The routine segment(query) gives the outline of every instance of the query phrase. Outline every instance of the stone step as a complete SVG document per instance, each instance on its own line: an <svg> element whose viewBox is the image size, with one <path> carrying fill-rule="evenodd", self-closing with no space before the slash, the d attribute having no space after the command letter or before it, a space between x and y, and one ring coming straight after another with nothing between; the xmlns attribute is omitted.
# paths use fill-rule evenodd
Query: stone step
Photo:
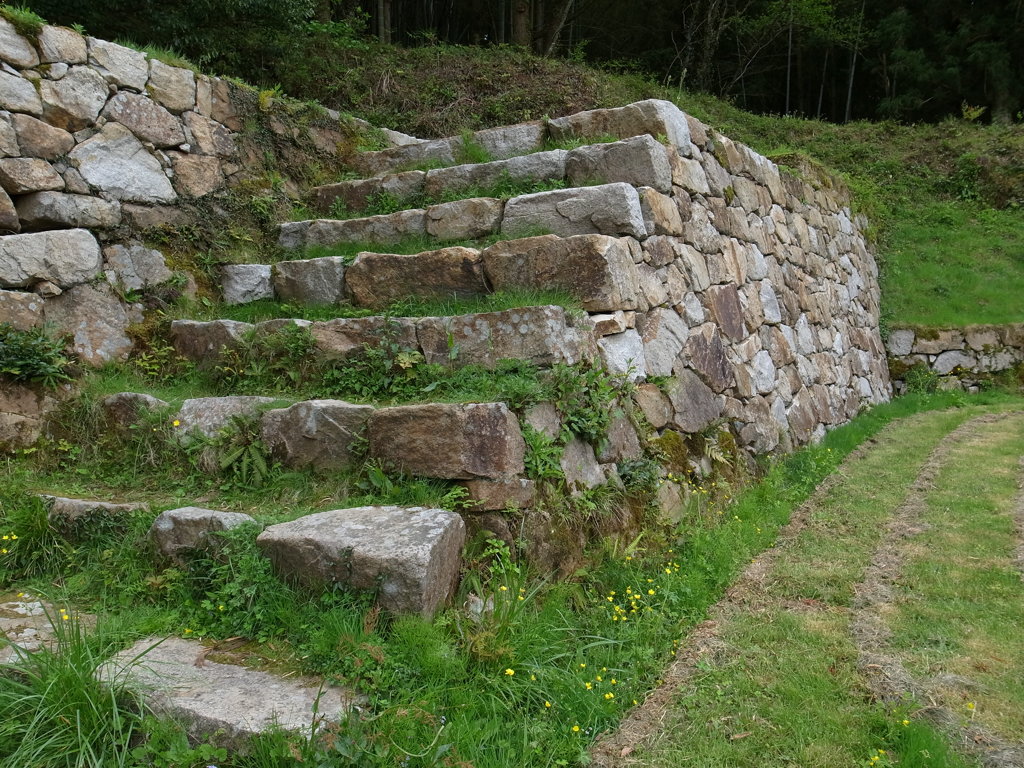
<svg viewBox="0 0 1024 768"><path fill-rule="evenodd" d="M643 259L638 243L632 239L590 234L561 237L550 235L502 241L483 250L457 246L408 255L362 251L348 267L341 256L281 262L275 265L246 264L225 266L222 277L222 293L226 304L237 304L262 299L278 299L299 305L334 304L347 300L356 306L383 309L403 299L465 299L511 289L562 290L576 297L588 311L599 312L636 309L638 275L634 262Z"/></svg>
<svg viewBox="0 0 1024 768"><path fill-rule="evenodd" d="M505 178L515 182L536 181L560 181L565 179L566 159L569 154L566 150L551 150L486 163L464 164L426 171L409 171L364 179L346 181L315 187L312 191L314 206L325 213L339 200L348 210L357 211L365 209L376 195L386 194L399 201L424 196L435 199L446 193L458 193L471 188L493 186Z"/></svg>
<svg viewBox="0 0 1024 768"><path fill-rule="evenodd" d="M456 165L465 143L462 136L457 136L425 141L378 151L361 153L352 159L352 168L366 176L377 176L423 164ZM515 156L537 152L542 146L546 136L545 125L539 121L530 122L482 130L471 134L469 138L474 145L481 148L494 159L505 159Z"/></svg>
<svg viewBox="0 0 1024 768"><path fill-rule="evenodd" d="M151 637L140 641L111 658L98 672L102 679L115 680L141 692L149 708L184 725L190 738L197 741L213 740L217 745L236 750L244 749L249 739L268 730L310 731L328 723L341 721L362 700L352 689L326 684L319 680L285 677L233 663L219 662L218 649L196 641L173 637L161 638Z"/></svg>
<svg viewBox="0 0 1024 768"><path fill-rule="evenodd" d="M171 337L177 353L193 361L201 368L212 368L222 361L225 350L240 346L250 333L257 335L278 331L289 323L310 329L319 355L326 359L344 360L362 352L367 345L375 346L386 340L410 351L422 353L426 362L460 366L474 364L492 369L503 359L522 360L545 368L558 363L573 364L596 357L596 348L593 323L587 318L578 318L560 306L546 305L455 316L410 318L375 316L311 322L302 320L269 320L254 325L230 320L199 321L177 320L172 322Z"/></svg>

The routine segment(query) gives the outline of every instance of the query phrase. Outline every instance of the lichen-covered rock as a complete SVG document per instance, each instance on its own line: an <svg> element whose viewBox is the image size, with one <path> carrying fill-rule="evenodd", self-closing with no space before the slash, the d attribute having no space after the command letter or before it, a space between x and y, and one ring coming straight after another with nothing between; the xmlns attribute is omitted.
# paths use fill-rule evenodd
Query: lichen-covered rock
<svg viewBox="0 0 1024 768"><path fill-rule="evenodd" d="M168 152L174 174L173 182L174 188L178 194L193 198L199 198L211 194L224 186L225 181L220 160L216 157L190 154L182 152Z"/></svg>
<svg viewBox="0 0 1024 768"><path fill-rule="evenodd" d="M416 322L418 341L427 362L445 365L479 365L492 370L503 359L523 360L538 366L547 367L560 363L571 365L596 357L593 331L588 320L576 320L560 306L540 306L519 308L491 313L480 313L450 317L425 317Z"/></svg>
<svg viewBox="0 0 1024 768"><path fill-rule="evenodd" d="M452 247L410 255L362 252L345 272L344 279L354 305L383 309L396 301L407 297L426 298L468 298L489 293L485 280L479 250L462 247Z"/></svg>
<svg viewBox="0 0 1024 768"><path fill-rule="evenodd" d="M103 126L100 133L76 146L69 156L74 165L88 183L118 200L154 203L164 203L176 200L176 195L158 160L144 148L137 138L125 127L115 122L110 122Z"/></svg>
<svg viewBox="0 0 1024 768"><path fill-rule="evenodd" d="M674 412L672 423L684 432L691 433L698 432L710 425L722 415L723 405L721 397L717 395L700 380L695 373L687 369L679 371L674 381L667 386L667 394L672 404Z"/></svg>
<svg viewBox="0 0 1024 768"><path fill-rule="evenodd" d="M548 129L552 139L558 141L584 137L594 138L609 135L624 138L646 134L656 137L663 136L685 156L691 154L691 140L686 115L669 101L651 99L635 103L619 108L591 110L548 121Z"/></svg>
<svg viewBox="0 0 1024 768"><path fill-rule="evenodd" d="M460 516L446 510L417 507L392 507L365 507L327 511L269 527L260 534L256 542L281 576L309 587L320 588L338 583L361 589L377 589L379 603L385 608L396 613L415 613L428 618L441 608L453 592L461 565L461 551L465 538L465 526Z"/></svg>
<svg viewBox="0 0 1024 768"><path fill-rule="evenodd" d="M283 248L294 248L355 242L372 242L384 245L397 243L408 237L425 235L426 231L426 212L422 209L412 209L392 214L345 220L321 219L297 222L286 222L281 225L278 243Z"/></svg>
<svg viewBox="0 0 1024 768"><path fill-rule="evenodd" d="M236 417L247 418L256 418L267 408L276 402L274 398L254 396L225 396L188 399L184 401L176 417L179 424L176 428L184 441L188 441L190 433L197 433L205 437L214 437L222 429L229 426Z"/></svg>
<svg viewBox="0 0 1024 768"><path fill-rule="evenodd" d="M645 376L647 368L643 339L635 329L629 329L622 333L604 336L598 339L599 348L606 369L611 373L625 376L631 381L635 381Z"/></svg>
<svg viewBox="0 0 1024 768"><path fill-rule="evenodd" d="M395 318L379 316L361 318L340 318L333 320L313 323L310 330L319 353L327 359L343 360L361 354L367 346L377 346L383 343L396 344L400 349L411 350L418 350L415 322L407 318Z"/></svg>
<svg viewBox="0 0 1024 768"><path fill-rule="evenodd" d="M309 467L320 470L334 470L346 468L353 463L352 444L362 437L367 420L374 409L370 406L354 404L339 400L311 400L297 403L288 408L265 411L262 417L261 437L275 459L286 466L300 469Z"/></svg>
<svg viewBox="0 0 1024 768"><path fill-rule="evenodd" d="M387 462L416 475L449 479L497 479L523 473L525 446L517 418L503 403L479 403L475 404L433 404L402 406L378 409L370 418L368 425L368 452L370 457Z"/></svg>
<svg viewBox="0 0 1024 768"><path fill-rule="evenodd" d="M22 196L17 201L16 210L23 229L30 231L59 228L111 229L121 224L121 209L118 203L87 195L69 194L61 192L44 191Z"/></svg>
<svg viewBox="0 0 1024 768"><path fill-rule="evenodd" d="M154 521L149 532L149 538L158 553L169 560L178 561L188 552L202 547L207 544L211 533L229 530L245 524L255 524L255 520L247 514L219 511L189 506L162 512Z"/></svg>
<svg viewBox="0 0 1024 768"><path fill-rule="evenodd" d="M43 105L33 83L26 79L5 71L0 71L0 108L14 112L22 112L37 116L43 115Z"/></svg>
<svg viewBox="0 0 1024 768"><path fill-rule="evenodd" d="M637 307L638 277L627 240L600 235L582 235L563 238L550 235L502 241L482 251L485 275L495 291L518 289L547 290L563 290L578 298L586 310L596 312L633 309Z"/></svg>
<svg viewBox="0 0 1024 768"><path fill-rule="evenodd" d="M213 366L222 359L224 350L237 347L247 333L253 330L254 326L243 322L227 320L219 320L206 322L186 320L174 320L171 325L171 339L177 353L186 359L194 361L200 368Z"/></svg>
<svg viewBox="0 0 1024 768"><path fill-rule="evenodd" d="M96 516L116 516L138 511L148 511L148 504L142 503L113 503L100 501L45 495L42 498L48 509L47 517L51 524L65 528L70 527L80 520Z"/></svg>
<svg viewBox="0 0 1024 768"><path fill-rule="evenodd" d="M19 330L25 330L41 325L43 321L43 300L32 292L0 290L0 323L6 323Z"/></svg>
<svg viewBox="0 0 1024 768"><path fill-rule="evenodd" d="M647 234L637 190L625 182L594 186L535 193L513 198L507 202L501 226L502 233L512 237L528 235L540 230L564 237L582 234L628 235L643 239Z"/></svg>
<svg viewBox="0 0 1024 768"><path fill-rule="evenodd" d="M167 266L162 253L139 244L115 245L104 248L105 270L110 281L126 291L137 291L159 285L171 279L174 275Z"/></svg>
<svg viewBox="0 0 1024 768"><path fill-rule="evenodd" d="M88 281L99 272L101 261L99 244L91 233L83 229L0 236L0 287L26 288L42 281L48 281L63 289Z"/></svg>
<svg viewBox="0 0 1024 768"><path fill-rule="evenodd" d="M44 25L40 30L37 41L40 53L40 62L45 63L55 63L78 64L86 62L88 53L86 39L71 28L48 25Z"/></svg>

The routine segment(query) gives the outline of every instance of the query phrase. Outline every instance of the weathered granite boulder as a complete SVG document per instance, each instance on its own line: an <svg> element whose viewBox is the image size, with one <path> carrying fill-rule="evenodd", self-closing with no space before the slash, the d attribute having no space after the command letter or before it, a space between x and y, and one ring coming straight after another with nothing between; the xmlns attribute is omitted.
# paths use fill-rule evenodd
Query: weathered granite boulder
<svg viewBox="0 0 1024 768"><path fill-rule="evenodd" d="M34 114L41 114L47 123L62 129L73 132L81 130L94 124L105 104L109 93L107 84L102 76L89 66L73 66L64 77L57 81L45 79L41 80L39 94L42 100L40 111Z"/></svg>
<svg viewBox="0 0 1024 768"><path fill-rule="evenodd" d="M109 100L103 110L102 115L109 120L114 120L126 127L142 141L151 143L159 149L179 145L185 142L185 136L181 124L178 119L164 108L146 96L128 91L120 91Z"/></svg>
<svg viewBox="0 0 1024 768"><path fill-rule="evenodd" d="M334 510L311 515L266 528L258 537L257 544L280 575L309 587L324 587L338 582L360 589L377 589L379 603L388 610L398 613L416 613L428 618L448 600L454 590L461 564L461 551L465 538L465 527L460 515L441 509L386 506Z"/></svg>
<svg viewBox="0 0 1024 768"><path fill-rule="evenodd" d="M109 122L103 126L100 133L76 146L69 155L73 164L88 183L118 200L153 203L173 202L176 195L158 160L148 152L128 129L115 122Z"/></svg>
<svg viewBox="0 0 1024 768"><path fill-rule="evenodd" d="M147 91L154 100L169 110L177 114L193 109L196 103L196 85L195 74L190 70L168 65L156 59L150 59L149 64L149 79L147 87Z"/></svg>
<svg viewBox="0 0 1024 768"><path fill-rule="evenodd" d="M722 415L723 407L722 398L705 385L696 374L689 370L684 369L679 371L675 379L667 386L667 395L671 401L674 413L672 423L682 431L690 433L698 432L710 425Z"/></svg>
<svg viewBox="0 0 1024 768"><path fill-rule="evenodd" d="M525 445L516 416L502 403L477 403L473 404L433 404L402 406L380 409L370 416L368 427L368 454L372 458L387 462L415 475L451 479L496 479L521 474L524 470Z"/></svg>
<svg viewBox="0 0 1024 768"><path fill-rule="evenodd" d="M162 512L154 521L149 532L149 538L157 552L163 557L173 561L181 561L182 557L190 551L198 549L206 545L211 533L229 530L247 524L257 522L247 514L219 511L189 506Z"/></svg>
<svg viewBox="0 0 1024 768"><path fill-rule="evenodd" d="M30 42L19 34L13 25L6 18L0 18L0 60L7 62L17 68L24 69L37 66L40 62L37 52Z"/></svg>
<svg viewBox="0 0 1024 768"><path fill-rule="evenodd" d="M721 334L716 325L708 323L693 331L687 341L683 356L687 363L711 389L719 393L735 385L736 381L733 368L728 358Z"/></svg>
<svg viewBox="0 0 1024 768"><path fill-rule="evenodd" d="M183 725L188 736L193 743L212 743L236 753L244 752L254 736L270 731L300 731L307 736L313 723L318 727L341 721L360 699L353 691L310 679L284 677L238 664L223 663L205 658L210 649L199 642L174 637L160 638L144 638L116 655L100 669L100 678L121 681L133 688L141 690L148 708Z"/></svg>
<svg viewBox="0 0 1024 768"><path fill-rule="evenodd" d="M29 231L59 228L111 229L121 224L121 209L117 203L92 196L49 191L43 191L19 197L16 206L17 213L23 229Z"/></svg>
<svg viewBox="0 0 1024 768"><path fill-rule="evenodd" d="M354 304L374 308L384 308L396 301L407 297L428 298L464 298L484 295L489 292L485 281L479 250L462 247L452 247L410 255L362 252L345 272L345 284Z"/></svg>
<svg viewBox="0 0 1024 768"><path fill-rule="evenodd" d="M966 370L977 369L977 360L973 355L956 350L950 350L938 354L935 360L932 364L932 369L940 375L945 375L954 371L954 369L959 368Z"/></svg>
<svg viewBox="0 0 1024 768"><path fill-rule="evenodd" d="M670 376L689 337L689 327L673 309L658 308L646 314L643 325L639 329L644 345L644 357L646 364L646 375L651 376Z"/></svg>
<svg viewBox="0 0 1024 768"><path fill-rule="evenodd" d="M650 235L661 236L680 236L683 231L683 223L678 205L674 199L650 187L642 187L639 191L641 202L641 207L646 229Z"/></svg>
<svg viewBox="0 0 1024 768"><path fill-rule="evenodd" d="M46 321L62 332L71 335L73 348L76 354L83 362L96 366L126 358L133 347L133 343L127 332L130 321L124 305L108 283L76 285L66 290L58 296L48 299L45 310Z"/></svg>
<svg viewBox="0 0 1024 768"><path fill-rule="evenodd" d="M512 237L530 235L541 229L564 237L581 234L628 235L643 239L647 234L637 190L627 183L609 184L529 194L513 198L506 203L501 228L502 233Z"/></svg>
<svg viewBox="0 0 1024 768"><path fill-rule="evenodd" d="M467 511L475 513L513 509L525 509L532 506L536 493L536 485L534 481L524 478L510 478L495 480L468 480L460 483L468 492Z"/></svg>
<svg viewBox="0 0 1024 768"><path fill-rule="evenodd" d="M566 150L554 150L546 152L539 152L486 163L461 165L427 171L422 189L426 195L437 197L446 192L460 191L472 188L486 188L507 179L511 181L542 181L561 180L565 177Z"/></svg>
<svg viewBox="0 0 1024 768"><path fill-rule="evenodd" d="M676 146L682 155L689 156L691 152L691 141L686 115L669 101L651 99L635 103L619 108L591 110L548 121L549 134L553 140L558 141L581 137L597 137L608 135L624 138L646 134L657 137L664 136L668 142Z"/></svg>
<svg viewBox="0 0 1024 768"><path fill-rule="evenodd" d="M183 118L184 123L191 135L191 152L202 155L210 155L223 158L233 157L236 153L235 141L234 136L226 127L196 112L184 112Z"/></svg>
<svg viewBox="0 0 1024 768"><path fill-rule="evenodd" d="M0 290L0 323L7 323L19 330L25 330L41 325L43 321L43 300L34 293L22 291L10 291Z"/></svg>
<svg viewBox="0 0 1024 768"><path fill-rule="evenodd" d="M148 504L142 503L114 503L99 501L43 495L42 498L48 509L47 517L50 523L58 527L70 527L80 520L96 516L114 517L132 512L149 510Z"/></svg>
<svg viewBox="0 0 1024 768"><path fill-rule="evenodd" d="M237 417L255 418L270 405L276 402L274 398L254 396L229 396L225 397L207 397L184 400L176 418L180 423L177 429L184 440L188 439L189 434L194 432L206 437L213 437L223 428L230 425L233 419Z"/></svg>
<svg viewBox="0 0 1024 768"><path fill-rule="evenodd" d="M650 135L644 134L613 143L591 145L572 150L566 159L566 179L573 187L597 181L604 183L623 182L638 186L649 186L664 194L672 191L672 171L665 147Z"/></svg>
<svg viewBox="0 0 1024 768"><path fill-rule="evenodd" d="M169 408L169 403L145 393L123 392L105 397L101 402L101 407L107 424L117 430L126 430L139 423L147 414L160 412Z"/></svg>
<svg viewBox="0 0 1024 768"><path fill-rule="evenodd" d="M431 206L426 209L425 222L426 233L437 239L444 241L474 239L496 233L502 221L503 201L493 198L470 198Z"/></svg>
<svg viewBox="0 0 1024 768"><path fill-rule="evenodd" d="M416 327L413 321L407 318L392 318L380 316L359 318L340 318L333 320L313 323L310 329L318 350L325 358L342 360L362 353L367 346L377 346L384 341L396 344L403 349L418 350Z"/></svg>
<svg viewBox="0 0 1024 768"><path fill-rule="evenodd" d="M275 459L287 467L302 468L309 467L320 470L333 470L346 468L353 463L351 445L362 436L367 421L374 407L354 404L339 400L311 400L297 403L287 408L267 411L262 415L261 437Z"/></svg>
<svg viewBox="0 0 1024 768"><path fill-rule="evenodd" d="M493 369L503 359L525 360L535 365L546 367L559 363L572 365L596 356L593 332L588 320L576 319L563 308L554 306L520 308L490 313L481 313L450 317L425 317L416 322L418 341L427 363L466 365L474 364Z"/></svg>
<svg viewBox="0 0 1024 768"><path fill-rule="evenodd" d="M341 301L344 296L344 285L345 265L343 257L324 257L315 259L278 262L273 268L273 282L276 295L284 301L291 301L301 304L335 304Z"/></svg>
<svg viewBox="0 0 1024 768"><path fill-rule="evenodd" d="M0 287L29 287L41 281L47 281L61 288L66 288L88 281L98 273L100 265L100 247L92 234L82 228L63 232L48 232L0 237Z"/></svg>
<svg viewBox="0 0 1024 768"><path fill-rule="evenodd" d="M668 398L655 384L645 383L637 386L632 398L648 422L655 429L661 429L670 423L673 415L672 403Z"/></svg>
<svg viewBox="0 0 1024 768"><path fill-rule="evenodd" d="M174 174L173 183L175 191L179 194L187 197L198 198L208 195L224 186L225 178L222 172L221 162L217 157L179 152L168 152Z"/></svg>
<svg viewBox="0 0 1024 768"><path fill-rule="evenodd" d="M647 369L643 339L635 329L629 329L622 333L603 336L598 339L598 344L605 367L610 373L626 376L630 381L635 381L645 376Z"/></svg>
<svg viewBox="0 0 1024 768"><path fill-rule="evenodd" d="M275 295L272 279L272 265L254 264L234 264L221 267L221 281L222 299L227 304L241 304L264 299L273 299Z"/></svg>
<svg viewBox="0 0 1024 768"><path fill-rule="evenodd" d="M137 291L159 285L171 279L174 275L167 266L162 253L139 244L123 245L118 244L104 248L105 270L109 281L126 291Z"/></svg>
<svg viewBox="0 0 1024 768"><path fill-rule="evenodd" d="M31 81L22 77L0 70L0 109L9 110L13 112L22 112L37 116L43 115L43 105L37 92Z"/></svg>
<svg viewBox="0 0 1024 768"><path fill-rule="evenodd" d="M39 32L37 41L40 53L40 62L45 63L52 63L61 62L71 64L85 63L87 59L87 44L85 38L77 32L69 28L49 25L44 25Z"/></svg>
<svg viewBox="0 0 1024 768"><path fill-rule="evenodd" d="M89 37L88 42L90 63L104 76L107 82L139 92L143 91L148 80L149 72L146 59L146 54L118 44Z"/></svg>
<svg viewBox="0 0 1024 768"><path fill-rule="evenodd" d="M509 158L516 155L523 156L537 152L543 144L546 137L546 130L544 122L538 120L476 131L472 137L473 141L480 146L491 156L497 158ZM459 140L461 147L461 136Z"/></svg>
<svg viewBox="0 0 1024 768"><path fill-rule="evenodd" d="M59 405L59 400L50 391L38 386L5 382L0 389L0 451L9 451L31 447L42 435L46 417Z"/></svg>
<svg viewBox="0 0 1024 768"><path fill-rule="evenodd" d="M294 248L355 242L371 242L385 244L397 243L408 237L425 235L426 231L426 212L422 209L412 209L391 214L344 220L322 219L297 222L286 222L281 225L278 243L282 248Z"/></svg>
<svg viewBox="0 0 1024 768"><path fill-rule="evenodd" d="M339 201L348 211L359 211L365 209L374 198L385 196L400 201L413 198L423 192L427 172L415 170L379 177L346 181L315 187L312 191L313 199L317 209L326 212Z"/></svg>
<svg viewBox="0 0 1024 768"><path fill-rule="evenodd" d="M718 324L724 334L732 340L738 342L745 338L748 334L743 315L743 311L738 292L735 285L730 284L719 286L713 286L705 293L705 306Z"/></svg>
<svg viewBox="0 0 1024 768"><path fill-rule="evenodd" d="M523 288L541 290L564 290L579 299L586 310L596 312L633 309L637 307L638 277L627 240L600 235L583 235L560 238L552 235L502 241L482 251L485 276L495 291Z"/></svg>
<svg viewBox="0 0 1024 768"><path fill-rule="evenodd" d="M18 145L23 156L52 160L69 152L75 144L74 137L68 132L25 114L12 114L11 118L12 124L17 136Z"/></svg>
<svg viewBox="0 0 1024 768"><path fill-rule="evenodd" d="M171 325L171 339L177 354L196 363L200 368L212 366L221 360L225 348L235 348L243 339L245 334L253 330L254 326L243 322L227 320L208 321L174 320Z"/></svg>
<svg viewBox="0 0 1024 768"><path fill-rule="evenodd" d="M64 180L47 161L37 158L0 158L0 185L10 195L21 195L44 190L62 190L65 185Z"/></svg>
<svg viewBox="0 0 1024 768"><path fill-rule="evenodd" d="M607 477L598 462L592 446L588 443L574 436L564 447L559 463L571 492L576 493L602 485L607 481Z"/></svg>

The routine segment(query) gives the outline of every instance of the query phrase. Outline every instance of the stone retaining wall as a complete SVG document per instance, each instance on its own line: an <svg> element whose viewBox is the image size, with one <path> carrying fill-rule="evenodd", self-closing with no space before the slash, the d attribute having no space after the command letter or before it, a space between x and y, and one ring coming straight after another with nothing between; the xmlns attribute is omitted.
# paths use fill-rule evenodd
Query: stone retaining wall
<svg viewBox="0 0 1024 768"><path fill-rule="evenodd" d="M917 328L902 328L891 331L886 343L894 389L900 393L906 389L908 374L911 370L926 371L940 377L940 387L974 387L988 375L1011 370L1024 364L1024 323L1000 325L975 325L962 328L929 329Z"/></svg>

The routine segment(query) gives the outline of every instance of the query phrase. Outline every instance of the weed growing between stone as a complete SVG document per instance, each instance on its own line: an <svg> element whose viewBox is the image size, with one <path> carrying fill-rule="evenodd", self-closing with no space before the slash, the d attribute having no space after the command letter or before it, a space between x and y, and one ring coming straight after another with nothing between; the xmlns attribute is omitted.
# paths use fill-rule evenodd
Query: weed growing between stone
<svg viewBox="0 0 1024 768"><path fill-rule="evenodd" d="M41 329L18 330L8 323L0 323L0 380L8 378L16 382L38 383L51 388L71 378L70 370L72 362L65 352L65 340L61 338L54 338Z"/></svg>
<svg viewBox="0 0 1024 768"><path fill-rule="evenodd" d="M243 652L277 668L318 673L356 687L371 700L364 713L310 741L309 734L264 736L249 757L218 753L218 766L284 766L298 754L317 765L437 765L447 759L481 766L544 765L581 761L591 739L644 697L687 627L697 623L752 555L768 546L791 510L854 447L897 416L953 402L949 395L906 398L875 410L829 435L824 445L804 450L769 470L763 483L744 493L701 528L654 530L629 543L609 543L589 556L569 579L556 585L535 578L507 546L493 540L473 557L454 607L430 623L414 617L390 618L372 608L372 595L335 590L312 596L277 580L255 548L252 530L216 536L216 544L183 564L158 564L146 550L144 534L156 512L141 512L84 530L59 547L41 526L45 513L25 492L30 481L64 482L75 477L73 468L56 468L49 476L35 475L27 457L6 464L0 528L18 533L18 559L3 561L0 580L50 590L56 577L75 604L113 615L122 639L160 630L213 640L242 635L258 642ZM283 486L266 493L263 510L245 507L262 519L303 514L304 510L283 501ZM179 739L147 721L143 748L185 750ZM367 472L363 481L376 500L399 487L387 474ZM329 485L317 485L305 504L322 506ZM108 755L118 750L116 737L103 737L93 743ZM28 558L27 551L45 549L45 558ZM219 508L229 492L210 500Z"/></svg>

